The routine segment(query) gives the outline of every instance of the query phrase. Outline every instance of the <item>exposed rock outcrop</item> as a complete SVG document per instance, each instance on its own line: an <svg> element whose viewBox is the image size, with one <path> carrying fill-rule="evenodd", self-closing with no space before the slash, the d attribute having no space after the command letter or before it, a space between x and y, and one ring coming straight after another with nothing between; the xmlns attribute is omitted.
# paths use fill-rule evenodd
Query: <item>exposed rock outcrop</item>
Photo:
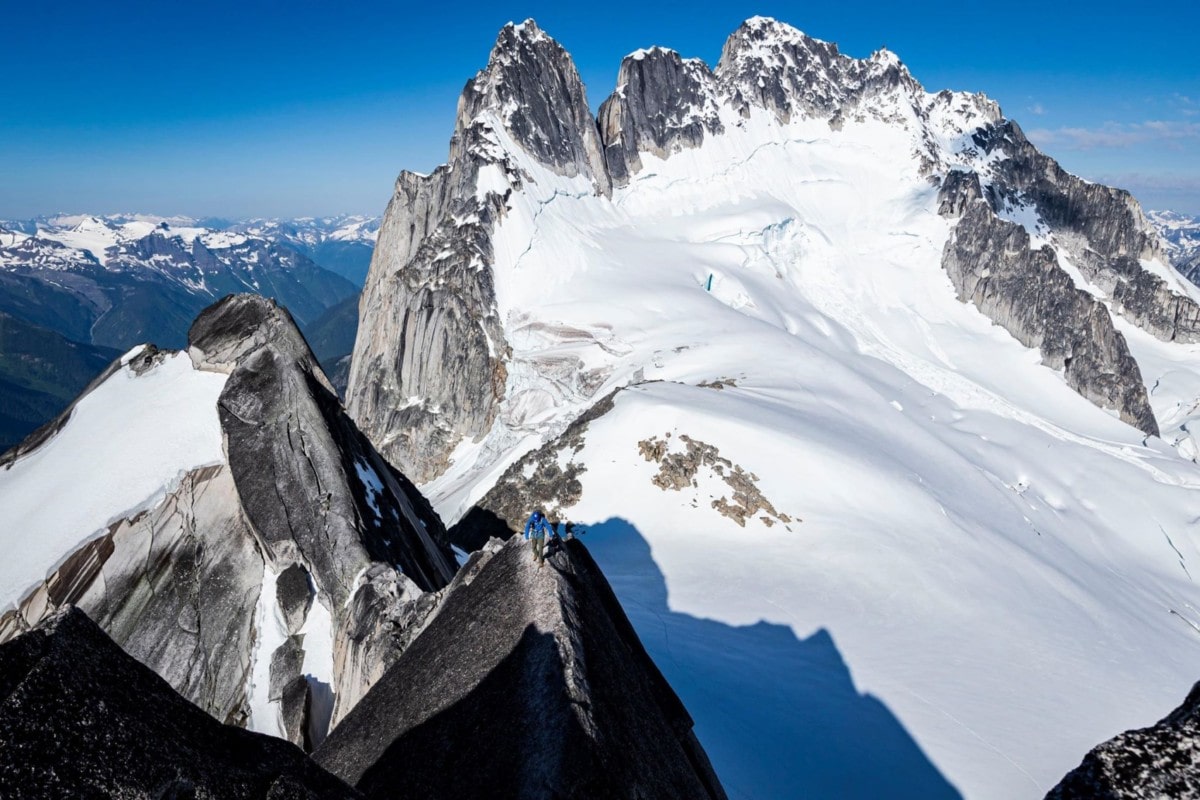
<svg viewBox="0 0 1200 800"><path fill-rule="evenodd" d="M1096 747L1085 756L1081 764L1069 773L1047 796L1047 800L1155 800L1159 798L1187 799L1200 797L1200 682L1194 686L1181 706L1153 726L1123 733Z"/></svg>
<svg viewBox="0 0 1200 800"><path fill-rule="evenodd" d="M624 57L618 75L618 88L600 107L598 117L607 168L614 184L623 185L642 168L641 153L650 153L664 159L681 149L699 147L707 135L723 133L724 126L720 118L716 77L703 62L696 59L684 59L675 51L657 47Z"/></svg>
<svg viewBox="0 0 1200 800"><path fill-rule="evenodd" d="M1069 253L1074 263L1091 283L1111 298L1113 310L1162 340L1187 342L1200 341L1200 306L1178 286L1171 286L1163 278L1143 268L1138 259L1166 259L1161 252L1159 238L1136 200L1126 191L1086 181L1064 171L1058 163L1035 148L1013 120L1004 120L979 130L973 138L985 156L1000 157L992 167L994 202L1033 206L1052 233L1055 243Z"/></svg>
<svg viewBox="0 0 1200 800"><path fill-rule="evenodd" d="M1129 352L1124 337L1116 331L1105 307L1083 289L1077 288L1069 275L1060 267L1053 247L1031 248L1029 233L1021 226L999 218L985 200L976 174L954 171L947 176L940 195L941 214L959 219L944 249L942 263L962 301L969 302L1027 346L1039 349L1047 366L1063 370L1069 385L1097 405L1117 410L1123 420L1152 436L1159 433L1138 365Z"/></svg>
<svg viewBox="0 0 1200 800"><path fill-rule="evenodd" d="M452 591L439 615L315 753L318 762L371 797L453 798L507 795L528 798L725 798L722 788L693 733L691 718L644 650L601 572L579 541L569 541L539 569L524 542L516 536L494 554L478 554L475 578Z"/></svg>
<svg viewBox="0 0 1200 800"><path fill-rule="evenodd" d="M524 456L508 468L489 490L449 532L450 539L466 551L477 550L492 538L507 539L511 534L519 531L527 516L535 509L541 509L556 527L561 521L567 523L564 533L568 533L573 526L568 517L570 507L578 503L582 496L582 485L579 479L586 467L572 459L583 447L589 424L613 409L615 392L603 398L574 420L560 436Z"/></svg>
<svg viewBox="0 0 1200 800"><path fill-rule="evenodd" d="M37 798L86 797L126 797L300 800L359 797L358 793L325 771L292 744L219 723L177 694L168 683L127 654L79 610L68 606L42 623L38 628L0 646L0 787L6 797Z"/></svg>
<svg viewBox="0 0 1200 800"><path fill-rule="evenodd" d="M225 460L189 471L173 482L165 475L162 498L97 532L80 531L72 541L85 541L0 620L0 642L28 629L65 604L77 604L133 656L169 681L176 690L221 721L283 731L296 743L316 744L331 724L360 698L436 610L440 593L457 571L441 520L412 484L382 459L345 413L287 311L260 296L230 296L204 311L191 327L189 354L195 369L228 374L214 408L180 408L178 413L210 418L223 435ZM115 365L112 380L152 373L167 355L148 346ZM9 468L16 470L70 420L68 416L23 448ZM280 729L260 715L279 713ZM270 667L259 676L255 664Z"/></svg>
<svg viewBox="0 0 1200 800"><path fill-rule="evenodd" d="M320 602L333 620L335 649L333 666L334 720L351 707L392 658L393 639L374 635L403 621L413 624L413 602L427 615L433 607L419 598L448 584L456 568L440 524L419 494L378 455L342 410L301 335L282 308L255 296L233 296L205 310L191 330L191 352L198 363L218 366L236 363L218 403L230 465L245 514L273 568L284 573L301 564L317 595L302 602ZM372 601L364 605L352 602L363 578L372 585Z"/></svg>
<svg viewBox="0 0 1200 800"><path fill-rule="evenodd" d="M0 618L0 643L30 629L61 606L75 605L85 610L123 650L167 680L180 694L222 722L245 724L249 713L246 692L254 645L254 606L262 576L262 560L240 512L233 478L227 466L212 466L193 471L156 508L112 524L104 535L71 554L40 586L24 598L17 609Z"/></svg>

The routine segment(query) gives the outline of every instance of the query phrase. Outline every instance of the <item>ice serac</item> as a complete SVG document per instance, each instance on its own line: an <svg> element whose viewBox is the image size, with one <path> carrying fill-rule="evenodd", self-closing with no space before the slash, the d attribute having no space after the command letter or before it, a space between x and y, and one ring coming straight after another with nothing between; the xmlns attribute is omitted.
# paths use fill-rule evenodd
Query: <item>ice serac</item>
<svg viewBox="0 0 1200 800"><path fill-rule="evenodd" d="M314 755L319 763L370 797L445 798L499 796L534 798L725 798L725 794L693 732L688 713L643 648L599 568L579 541L568 541L539 568L522 539L515 537L494 552L477 553L473 578L452 590L441 613Z"/></svg>
<svg viewBox="0 0 1200 800"><path fill-rule="evenodd" d="M944 250L942 263L963 302L970 302L1024 344L1040 350L1045 364L1055 369L1063 369L1068 385L1099 406L1117 410L1124 421L1155 437L1159 433L1139 367L1103 305L1075 283L1061 267L1052 246L1032 247L1028 232L1018 224L999 218L984 199L977 174L953 170L945 179L940 195L940 213L958 220Z"/></svg>
<svg viewBox="0 0 1200 800"><path fill-rule="evenodd" d="M33 630L0 645L0 787L6 797L37 798L84 797L135 797L287 800L348 799L361 796L287 742L219 723L175 692L169 684L126 653L79 609L69 606L57 612Z"/></svg>
<svg viewBox="0 0 1200 800"><path fill-rule="evenodd" d="M297 565L311 578L312 597L286 601L291 605L320 603L332 620L333 663L324 665L336 699L333 720L353 705L391 659L389 639L375 636L380 629L407 628L417 607L426 615L432 608L420 598L445 586L456 571L440 522L412 485L389 467L347 417L304 340L284 309L256 295L229 296L200 315L190 331L190 349L199 364L232 370L218 403L230 466L246 518L261 543L271 569L286 576ZM293 578L286 582L303 594L303 583ZM364 582L372 588L359 597Z"/></svg>
<svg viewBox="0 0 1200 800"><path fill-rule="evenodd" d="M1158 798L1200 798L1200 682L1193 687L1181 706L1153 726L1125 732L1099 745L1086 755L1081 764L1069 773L1047 795L1047 800L1152 800Z"/></svg>
<svg viewBox="0 0 1200 800"><path fill-rule="evenodd" d="M585 177L599 194L611 190L596 125L575 66L563 48L530 21L502 29L486 68L467 84L461 96L449 163L427 176L404 172L399 176L381 228L360 305L360 324L347 391L349 412L389 459L419 483L444 471L450 453L463 438L478 439L490 429L504 393L508 347L496 305L492 232L505 214L510 182L520 185L520 169L499 141L508 138L545 167L564 177Z"/></svg>

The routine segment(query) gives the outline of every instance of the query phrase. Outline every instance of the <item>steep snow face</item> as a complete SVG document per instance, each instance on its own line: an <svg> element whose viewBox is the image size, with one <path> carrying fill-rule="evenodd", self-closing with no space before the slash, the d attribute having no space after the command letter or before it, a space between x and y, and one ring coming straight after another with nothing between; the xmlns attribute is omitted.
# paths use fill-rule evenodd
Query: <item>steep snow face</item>
<svg viewBox="0 0 1200 800"><path fill-rule="evenodd" d="M993 105L964 95L928 95L899 78L895 91L833 125L804 108L845 99L821 96L792 106L723 108L699 146L639 155L640 168L605 198L589 176L549 169L510 136L500 115L476 119L500 160L479 172L479 196L508 197L491 239L496 308L509 346L503 400L487 435L458 444L444 473L424 487L447 522L461 517L521 455L559 435L584 410L618 388L615 409L592 423L582 444L563 447L557 466L580 465L581 499L563 498L559 514L591 528L586 538L655 659L696 719L696 730L732 797L895 796L1040 797L1098 741L1161 717L1193 683L1200 645L1193 575L1200 566L1200 471L1161 440L1150 439L1075 393L1038 355L958 298L940 263L952 222L939 215L933 174L968 165L987 180L992 157L975 150L971 131L998 118ZM1195 347L1158 341L1125 321L1147 382L1172 386L1149 395L1156 415L1167 421L1200 396ZM893 57L883 52L863 69L904 77ZM1031 213L1013 207L1010 215L1043 236ZM906 776L884 786L878 774Z"/></svg>
<svg viewBox="0 0 1200 800"><path fill-rule="evenodd" d="M0 470L0 506L3 510L0 543L7 554L0 562L0 609L7 609L83 543L105 531L109 523L157 505L188 470L225 461L216 404L227 375L195 369L186 353L158 354L150 366L134 366L144 348L138 346L123 357L121 367L77 402L66 425L44 444Z"/></svg>

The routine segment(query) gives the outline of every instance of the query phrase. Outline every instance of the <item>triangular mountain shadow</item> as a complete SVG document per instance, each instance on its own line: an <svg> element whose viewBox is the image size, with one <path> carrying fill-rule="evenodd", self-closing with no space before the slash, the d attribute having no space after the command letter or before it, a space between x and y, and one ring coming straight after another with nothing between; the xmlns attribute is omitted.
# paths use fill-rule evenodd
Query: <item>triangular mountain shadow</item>
<svg viewBox="0 0 1200 800"><path fill-rule="evenodd" d="M313 755L319 763L372 798L471 798L475 797L570 798L723 800L726 796L692 730L692 719L642 647L598 567L580 541L568 541L538 565L525 542L515 535L505 544L494 543L465 565L439 614Z"/></svg>
<svg viewBox="0 0 1200 800"><path fill-rule="evenodd" d="M639 530L624 519L614 518L586 526L588 547L607 577L647 649L695 719L695 729L730 797L907 798L926 800L961 797L886 706L876 697L859 693L832 637L823 628L802 641L788 627L762 622L747 626L734 626L673 611L668 607L666 582Z"/></svg>

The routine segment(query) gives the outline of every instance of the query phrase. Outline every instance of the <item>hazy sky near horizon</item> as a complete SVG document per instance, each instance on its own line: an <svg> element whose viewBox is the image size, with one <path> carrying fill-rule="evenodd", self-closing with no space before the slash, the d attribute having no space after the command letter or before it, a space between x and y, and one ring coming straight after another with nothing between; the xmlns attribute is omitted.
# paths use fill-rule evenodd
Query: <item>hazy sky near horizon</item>
<svg viewBox="0 0 1200 800"><path fill-rule="evenodd" d="M925 88L981 91L996 99L1038 145L1075 174L1131 189L1148 208L1169 208L1200 215L1200 62L1195 43L1200 4L1170 0L1140 7L1106 0L899 3L864 0L849 4L729 1L610 4L520 3L270 2L262 1L186 3L80 2L4 4L5 46L0 49L0 218L26 218L40 214L132 212L230 217L382 213L400 169L428 171L445 159L459 92L483 65L503 23L533 17L574 56L594 108L612 90L621 57L640 46L664 45L715 64L725 39L745 17L772 15L859 58L884 45L898 54Z"/></svg>

